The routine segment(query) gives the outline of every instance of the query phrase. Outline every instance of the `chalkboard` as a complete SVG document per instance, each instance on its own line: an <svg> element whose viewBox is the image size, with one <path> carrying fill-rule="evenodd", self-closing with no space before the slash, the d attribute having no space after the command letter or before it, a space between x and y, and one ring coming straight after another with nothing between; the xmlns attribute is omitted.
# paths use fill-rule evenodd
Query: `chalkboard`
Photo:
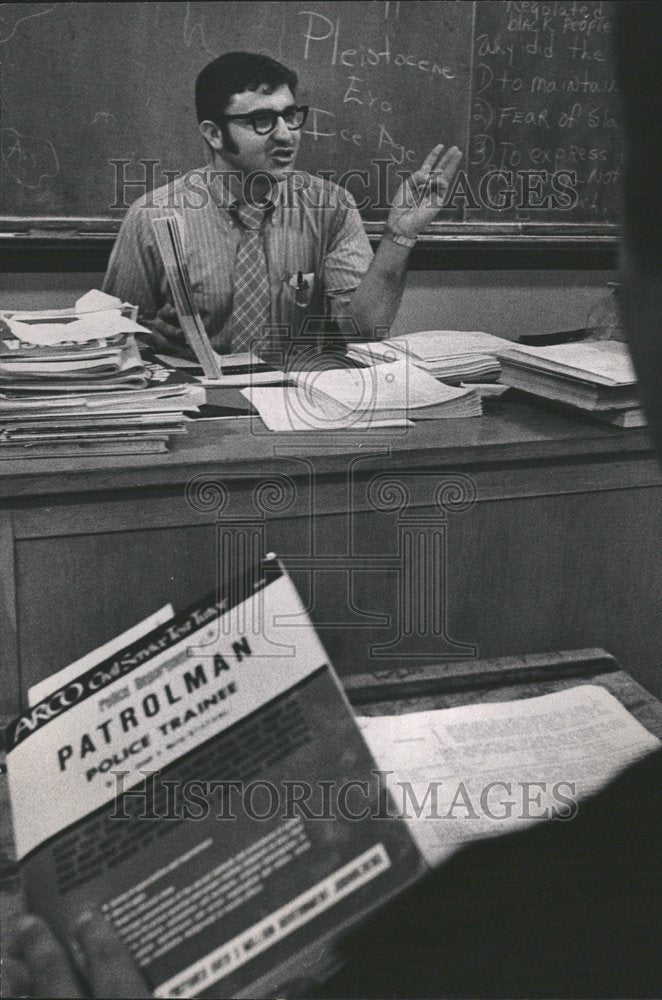
<svg viewBox="0 0 662 1000"><path fill-rule="evenodd" d="M311 106L297 166L348 185L369 224L383 221L400 172L415 169L434 142L459 145L464 151L463 172L432 232L614 232L617 221L622 152L618 123L618 96L610 53L613 7L603 2L536 3L435 0L400 2L320 2L300 0L286 3L5 3L0 8L2 99L0 224L5 231L41 231L46 227L111 234L118 227L128 202L185 170L204 165L207 154L195 120L192 85L199 70L215 56L235 48L269 53L299 73L298 100Z"/></svg>
<svg viewBox="0 0 662 1000"><path fill-rule="evenodd" d="M481 180L496 170L513 175L513 185L498 177L484 187L482 203L504 205L498 209L503 219L533 222L541 209L530 208L527 203L564 203L562 208L542 212L569 223L614 221L617 217L623 153L618 126L618 92L611 56L611 36L614 29L613 6L601 3L480 3L476 4L473 50L471 129L469 151L471 190L481 190ZM525 171L531 171L527 190L523 190ZM568 185L574 189L577 198L570 198ZM549 181L550 175L556 175L556 185Z"/></svg>

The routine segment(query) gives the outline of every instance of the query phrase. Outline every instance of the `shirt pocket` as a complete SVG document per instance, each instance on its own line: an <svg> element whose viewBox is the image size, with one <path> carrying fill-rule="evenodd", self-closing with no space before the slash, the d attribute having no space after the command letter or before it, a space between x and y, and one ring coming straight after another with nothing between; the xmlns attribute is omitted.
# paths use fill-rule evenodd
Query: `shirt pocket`
<svg viewBox="0 0 662 1000"><path fill-rule="evenodd" d="M312 272L296 271L282 281L279 294L280 298L277 323L283 327L283 333L289 340L298 339L302 333L302 329L308 317L322 318L325 314L321 280Z"/></svg>
<svg viewBox="0 0 662 1000"><path fill-rule="evenodd" d="M317 290L316 286L317 284L314 272L305 273L301 271L294 273L287 279L286 284L290 298L294 307L303 310L307 309L315 299Z"/></svg>

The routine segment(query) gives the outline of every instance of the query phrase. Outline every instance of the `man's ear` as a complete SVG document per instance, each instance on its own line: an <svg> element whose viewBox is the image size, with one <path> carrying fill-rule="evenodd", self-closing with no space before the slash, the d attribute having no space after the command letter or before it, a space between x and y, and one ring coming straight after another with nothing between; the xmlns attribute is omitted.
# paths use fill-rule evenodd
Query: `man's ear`
<svg viewBox="0 0 662 1000"><path fill-rule="evenodd" d="M208 144L217 152L221 152L223 148L223 138L221 130L219 126L209 120L205 120L199 123L199 131Z"/></svg>

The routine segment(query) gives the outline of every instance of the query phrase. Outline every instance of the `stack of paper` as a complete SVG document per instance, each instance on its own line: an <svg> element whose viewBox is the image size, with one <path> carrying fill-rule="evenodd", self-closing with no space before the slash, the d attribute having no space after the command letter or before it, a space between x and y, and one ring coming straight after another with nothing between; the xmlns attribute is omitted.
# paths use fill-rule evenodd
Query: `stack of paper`
<svg viewBox="0 0 662 1000"><path fill-rule="evenodd" d="M256 408L269 429L277 431L359 429L407 424L409 420L479 416L482 411L480 398L475 389L456 388L445 385L407 361L397 361L392 364L360 369L336 369L288 373L296 385L246 389L242 392Z"/></svg>
<svg viewBox="0 0 662 1000"><path fill-rule="evenodd" d="M0 388L7 386L39 392L68 392L72 387L104 388L110 385L125 387L146 385L144 368L133 334L147 331L130 317L123 314L120 301L100 293L90 293L113 303L101 305L93 311L84 309L90 295L85 296L70 310L0 313Z"/></svg>
<svg viewBox="0 0 662 1000"><path fill-rule="evenodd" d="M502 382L510 386L556 402L567 404L577 409L591 412L603 419L622 426L641 426L643 419L634 370L626 344L613 341L586 341L539 348L518 346L500 355L502 367Z"/></svg>
<svg viewBox="0 0 662 1000"><path fill-rule="evenodd" d="M441 331L423 331L374 342L353 343L348 345L349 357L372 364L406 359L440 380L453 384L464 382L476 383L493 381L498 378L501 369L496 355L511 345L510 341L483 332Z"/></svg>
<svg viewBox="0 0 662 1000"><path fill-rule="evenodd" d="M360 718L359 723L396 802L429 865L439 865L464 843L508 832L557 816L568 819L578 803L611 781L624 767L659 747L660 741L643 727L611 693L597 685L586 684L558 692L507 702L475 704L445 709ZM526 790L536 786L535 808Z"/></svg>
<svg viewBox="0 0 662 1000"><path fill-rule="evenodd" d="M380 365L362 369L336 369L296 373L297 386L308 394L321 400L326 406L334 406L350 415L362 414L369 418L393 419L410 417L414 419L436 419L446 417L475 416L481 413L480 400L474 390L453 388L440 384L437 380L407 360L399 360L388 366Z"/></svg>
<svg viewBox="0 0 662 1000"><path fill-rule="evenodd" d="M169 435L184 432L187 419L183 412L195 409L205 402L205 392L191 378L142 361L133 334L144 329L123 313L120 301L93 291L82 298L71 311L4 314L0 320L0 458L69 455L147 453L166 450Z"/></svg>

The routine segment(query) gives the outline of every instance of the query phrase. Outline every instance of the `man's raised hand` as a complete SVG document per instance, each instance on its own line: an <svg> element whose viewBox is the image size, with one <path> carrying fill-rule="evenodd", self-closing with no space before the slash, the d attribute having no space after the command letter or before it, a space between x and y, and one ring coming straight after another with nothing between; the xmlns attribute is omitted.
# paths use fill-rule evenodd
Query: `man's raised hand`
<svg viewBox="0 0 662 1000"><path fill-rule="evenodd" d="M396 232L408 237L414 238L434 220L443 206L445 197L456 173L462 156L461 152L455 145L446 150L444 144L437 144L428 155L420 168L403 181L395 196L386 224Z"/></svg>

